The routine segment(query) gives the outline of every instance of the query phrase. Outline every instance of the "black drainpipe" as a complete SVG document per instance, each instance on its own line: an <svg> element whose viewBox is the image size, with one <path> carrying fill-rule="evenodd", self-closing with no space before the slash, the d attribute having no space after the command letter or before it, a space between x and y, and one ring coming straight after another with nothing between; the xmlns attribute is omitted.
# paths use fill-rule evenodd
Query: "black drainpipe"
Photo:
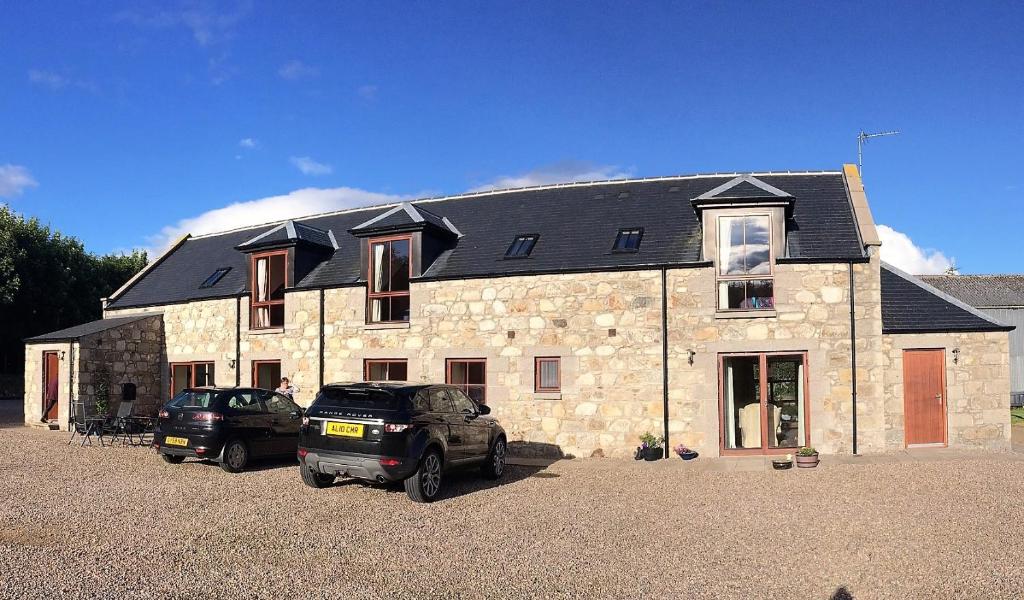
<svg viewBox="0 0 1024 600"><path fill-rule="evenodd" d="M240 346L241 318L241 296L236 297L236 323L235 374L235 386L240 387L240 372L241 368L240 353L241 355Z"/></svg>
<svg viewBox="0 0 1024 600"><path fill-rule="evenodd" d="M669 382L667 361L668 357L667 282L667 272L665 268L661 268L661 296L662 304L661 308L662 365L663 401L664 450L664 458L668 458L669 454L669 393L668 388Z"/></svg>
<svg viewBox="0 0 1024 600"><path fill-rule="evenodd" d="M325 291L322 287L319 291L319 350L318 354L319 358L318 388L322 388L324 384L325 361L324 357L325 345L324 333L325 329Z"/></svg>
<svg viewBox="0 0 1024 600"><path fill-rule="evenodd" d="M74 423L70 422L74 412L74 341L70 341L68 350L69 376L69 389L68 400L69 404L68 408L69 419L69 430L74 429ZM58 429L60 415L58 411ZM80 416L85 417L84 409L83 412Z"/></svg>
<svg viewBox="0 0 1024 600"><path fill-rule="evenodd" d="M850 321L851 334L852 402L852 451L855 456L858 452L857 445L857 368L856 335L855 296L855 285L854 264L850 261L849 266Z"/></svg>

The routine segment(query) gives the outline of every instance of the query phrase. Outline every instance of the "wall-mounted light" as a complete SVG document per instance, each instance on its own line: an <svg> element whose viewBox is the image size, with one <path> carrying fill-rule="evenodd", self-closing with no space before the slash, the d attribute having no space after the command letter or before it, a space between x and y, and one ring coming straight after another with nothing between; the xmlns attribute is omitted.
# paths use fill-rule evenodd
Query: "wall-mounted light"
<svg viewBox="0 0 1024 600"><path fill-rule="evenodd" d="M236 363L235 359L229 359L228 362L229 369L235 369Z"/></svg>
<svg viewBox="0 0 1024 600"><path fill-rule="evenodd" d="M693 349L688 349L687 351L686 349L688 364L693 366L694 362L694 358L696 353Z"/></svg>
<svg viewBox="0 0 1024 600"><path fill-rule="evenodd" d="M64 361L65 359L65 351L61 350L60 352L59 350L59 359L60 361Z"/></svg>
<svg viewBox="0 0 1024 600"><path fill-rule="evenodd" d="M960 348L954 348L952 351L954 364L958 364L959 363L960 353L961 352Z"/></svg>

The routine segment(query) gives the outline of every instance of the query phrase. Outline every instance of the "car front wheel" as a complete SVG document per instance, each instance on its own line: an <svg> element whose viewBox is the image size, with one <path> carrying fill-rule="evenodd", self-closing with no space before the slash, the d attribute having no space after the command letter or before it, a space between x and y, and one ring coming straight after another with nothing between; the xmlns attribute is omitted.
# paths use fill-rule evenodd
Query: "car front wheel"
<svg viewBox="0 0 1024 600"><path fill-rule="evenodd" d="M438 497L441 488L443 464L440 452L431 449L423 458L416 472L404 481L404 486L409 498L418 503L432 502Z"/></svg>
<svg viewBox="0 0 1024 600"><path fill-rule="evenodd" d="M482 466L482 474L489 479L499 479L503 474L506 466L507 450L507 445L506 440L502 437L497 440L493 446L485 462Z"/></svg>
<svg viewBox="0 0 1024 600"><path fill-rule="evenodd" d="M239 440L232 440L225 445L220 466L223 470L229 473L239 473L246 467L249 457L247 448L243 442Z"/></svg>

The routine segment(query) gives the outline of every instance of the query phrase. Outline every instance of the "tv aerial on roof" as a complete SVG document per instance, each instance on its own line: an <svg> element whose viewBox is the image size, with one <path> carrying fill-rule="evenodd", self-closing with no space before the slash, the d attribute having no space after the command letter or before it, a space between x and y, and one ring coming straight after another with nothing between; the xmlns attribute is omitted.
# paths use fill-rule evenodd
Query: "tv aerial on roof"
<svg viewBox="0 0 1024 600"><path fill-rule="evenodd" d="M858 148L858 171L863 179L862 164L862 154L863 146L868 140L872 138L897 135L901 133L899 130L894 130L872 133L867 133L862 130L857 134Z"/></svg>

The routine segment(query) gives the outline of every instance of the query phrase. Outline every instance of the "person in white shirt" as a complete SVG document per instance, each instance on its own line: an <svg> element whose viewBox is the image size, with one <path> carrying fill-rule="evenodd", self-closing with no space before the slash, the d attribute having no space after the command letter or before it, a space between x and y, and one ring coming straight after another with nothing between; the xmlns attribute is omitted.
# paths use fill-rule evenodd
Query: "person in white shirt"
<svg viewBox="0 0 1024 600"><path fill-rule="evenodd" d="M298 392L299 388L295 385L291 383L287 377L282 377L279 388L276 389L277 392L285 395L290 398L294 399L294 394Z"/></svg>

